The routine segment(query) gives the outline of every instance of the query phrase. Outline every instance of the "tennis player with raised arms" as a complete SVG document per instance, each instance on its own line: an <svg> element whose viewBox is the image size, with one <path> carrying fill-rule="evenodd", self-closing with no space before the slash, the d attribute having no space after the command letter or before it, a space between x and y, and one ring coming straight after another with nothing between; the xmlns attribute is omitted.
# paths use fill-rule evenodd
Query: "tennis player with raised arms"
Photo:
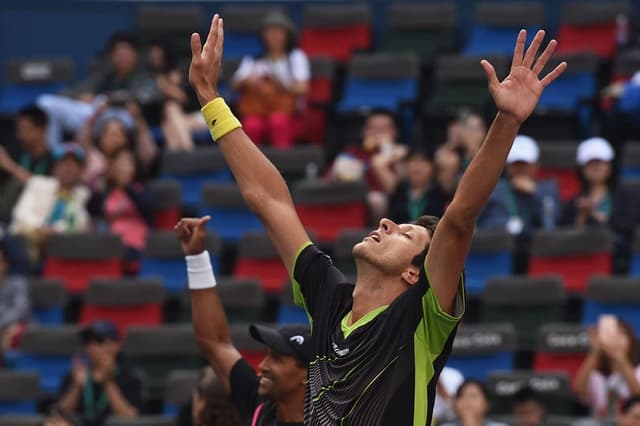
<svg viewBox="0 0 640 426"><path fill-rule="evenodd" d="M192 59L189 79L200 101L205 119L235 178L247 205L258 215L292 277L295 300L306 309L312 323L312 351L305 403L305 425L429 425L436 391L437 378L450 353L457 326L464 312L463 268L470 245L476 218L483 208L502 173L506 158L520 126L533 111L543 90L567 68L564 62L544 77L538 78L557 45L553 39L536 60L536 55L546 34L539 30L525 53L526 31L518 33L510 74L500 82L492 65L486 60L480 61L489 81L489 89L499 111L481 148L462 177L454 198L441 219L425 216L413 223L398 224L383 218L378 227L352 249L358 271L355 284L348 281L325 254L312 243L297 215L288 188L278 171L245 134L217 90L223 47L223 20L215 14L204 47L197 33L191 36Z"/></svg>

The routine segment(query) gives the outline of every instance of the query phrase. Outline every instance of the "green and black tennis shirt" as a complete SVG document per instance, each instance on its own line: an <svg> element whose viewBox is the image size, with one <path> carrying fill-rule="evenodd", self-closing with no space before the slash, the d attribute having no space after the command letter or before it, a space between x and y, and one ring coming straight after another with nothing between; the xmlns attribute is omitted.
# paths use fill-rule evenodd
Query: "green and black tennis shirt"
<svg viewBox="0 0 640 426"><path fill-rule="evenodd" d="M441 308L429 283L428 271L423 267L418 283L408 289L391 304L372 311L351 325L349 321L353 301L352 294L354 287L334 265L329 257L309 241L299 251L294 261L293 286L295 302L307 310L312 326L312 343L315 359L309 364L309 382L306 390L305 425L324 426L332 425L383 426L430 425L438 377L450 353L458 324L464 311L464 285L461 279L456 306L456 316L452 316Z"/></svg>

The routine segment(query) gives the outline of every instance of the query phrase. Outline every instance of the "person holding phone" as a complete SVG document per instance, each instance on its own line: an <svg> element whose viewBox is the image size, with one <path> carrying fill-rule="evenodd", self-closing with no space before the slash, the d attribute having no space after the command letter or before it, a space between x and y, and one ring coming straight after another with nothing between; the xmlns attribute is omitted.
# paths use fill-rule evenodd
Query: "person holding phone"
<svg viewBox="0 0 640 426"><path fill-rule="evenodd" d="M591 349L584 361L574 381L574 388L582 402L591 407L593 415L599 417L612 417L619 414L623 403L632 396L640 394L640 354L634 331L630 325L612 315L602 315L599 319L597 327L588 329L591 343Z"/></svg>
<svg viewBox="0 0 640 426"><path fill-rule="evenodd" d="M84 345L85 355L74 357L72 369L64 379L57 405L62 412L70 414L74 413L79 417L82 426L100 426L104 424L107 417L113 415L124 417L136 417L140 411L142 404L142 382L126 365L120 352L121 346L121 340L118 331L114 325L107 321L96 321L81 331L81 338Z"/></svg>

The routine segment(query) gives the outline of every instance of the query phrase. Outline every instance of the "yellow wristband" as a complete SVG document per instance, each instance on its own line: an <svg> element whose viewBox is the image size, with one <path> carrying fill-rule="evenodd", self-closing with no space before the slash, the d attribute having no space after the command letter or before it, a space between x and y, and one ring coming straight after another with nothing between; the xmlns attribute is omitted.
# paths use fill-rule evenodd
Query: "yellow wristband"
<svg viewBox="0 0 640 426"><path fill-rule="evenodd" d="M201 110L203 116L209 128L212 138L216 142L225 135L235 129L242 127L240 122L233 114L222 97L217 97L206 104Z"/></svg>

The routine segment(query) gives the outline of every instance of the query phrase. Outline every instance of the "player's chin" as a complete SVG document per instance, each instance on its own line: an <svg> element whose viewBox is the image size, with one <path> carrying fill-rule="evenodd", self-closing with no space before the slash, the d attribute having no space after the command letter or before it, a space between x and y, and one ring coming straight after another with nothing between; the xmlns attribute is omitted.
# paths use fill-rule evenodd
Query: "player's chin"
<svg viewBox="0 0 640 426"><path fill-rule="evenodd" d="M270 397L273 393L273 384L272 380L262 377L259 382L258 395L261 397L265 398Z"/></svg>

